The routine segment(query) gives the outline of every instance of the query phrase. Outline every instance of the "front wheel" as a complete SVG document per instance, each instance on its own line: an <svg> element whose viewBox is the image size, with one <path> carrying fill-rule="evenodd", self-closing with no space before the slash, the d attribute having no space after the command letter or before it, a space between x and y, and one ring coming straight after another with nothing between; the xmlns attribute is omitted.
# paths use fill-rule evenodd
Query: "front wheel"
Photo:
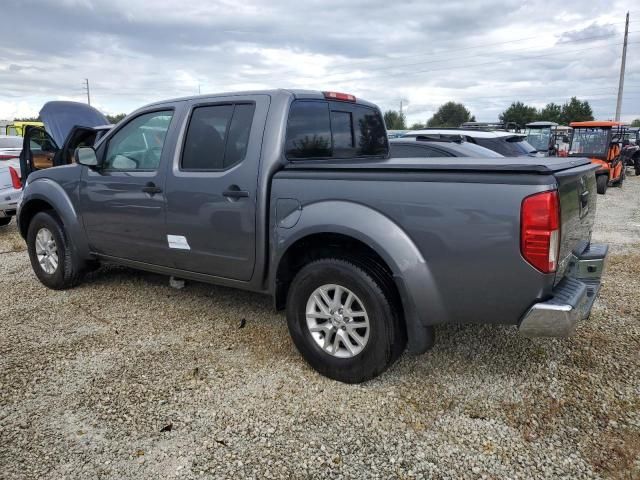
<svg viewBox="0 0 640 480"><path fill-rule="evenodd" d="M40 212L34 216L29 225L27 236L27 247L32 267L39 280L49 288L57 290L73 287L79 282L82 273L77 263L73 261L72 252L65 236L63 224L55 214L50 212Z"/></svg>
<svg viewBox="0 0 640 480"><path fill-rule="evenodd" d="M600 194L605 194L608 186L608 176L606 175L600 175L596 177L596 181L597 193Z"/></svg>
<svg viewBox="0 0 640 480"><path fill-rule="evenodd" d="M347 383L358 383L371 379L386 370L400 355L406 346L406 333L390 286L365 269L347 260L328 258L311 262L300 270L291 284L287 301L287 322L294 344L305 359L316 371L332 379Z"/></svg>

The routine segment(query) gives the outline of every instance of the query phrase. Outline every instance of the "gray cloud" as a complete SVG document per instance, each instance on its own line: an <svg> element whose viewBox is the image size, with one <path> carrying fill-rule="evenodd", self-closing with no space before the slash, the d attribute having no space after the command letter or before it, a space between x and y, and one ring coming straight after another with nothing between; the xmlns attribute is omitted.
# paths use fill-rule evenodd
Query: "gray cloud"
<svg viewBox="0 0 640 480"><path fill-rule="evenodd" d="M479 119L492 120L512 101L521 100L541 106L550 101L561 103L574 94L590 100L598 117L606 118L614 114L625 2L567 0L560 5L549 0L527 2L508 0L431 2L417 1L404 2L316 0L302 3L292 1L236 4L228 0L197 2L110 0L16 1L3 8L3 39L0 48L0 116L33 114L48 99L59 98L83 99L82 80L90 77L94 103L107 112L129 111L152 100L198 93L233 90L243 88L286 87L344 90L378 103L383 108L396 108L403 98L410 121L425 121L441 103L451 99L464 102ZM634 55L640 44L629 45L624 115L640 118L640 55ZM640 41L640 33L631 33L630 42ZM640 30L635 22L629 30Z"/></svg>

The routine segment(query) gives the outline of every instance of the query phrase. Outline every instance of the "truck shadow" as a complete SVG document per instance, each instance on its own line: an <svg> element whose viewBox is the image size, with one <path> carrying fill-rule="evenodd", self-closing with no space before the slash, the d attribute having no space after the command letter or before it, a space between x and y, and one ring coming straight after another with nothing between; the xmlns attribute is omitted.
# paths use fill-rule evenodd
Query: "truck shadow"
<svg viewBox="0 0 640 480"><path fill-rule="evenodd" d="M305 376L316 375L300 357L289 337L284 312L275 312L270 296L196 282L187 282L185 289L178 290L170 287L168 277L117 266L106 266L88 275L83 283L84 288L123 289L127 290L126 302L131 303L131 308L145 310L148 301L153 300L162 309L162 302L170 302L180 317L181 327L189 329L203 329L203 320L194 319L193 311L206 312L206 321L230 330L227 341L245 350L258 361L273 362L284 361L294 368L308 371ZM552 359L563 355L562 340L550 339L530 339L518 336L516 326L466 324L462 325L445 325L436 327L436 340L434 348L424 354L416 356L405 353L395 365L375 382L393 382L407 375L423 377L426 381L440 370L463 375L472 370L486 374L516 376L526 375L546 364Z"/></svg>

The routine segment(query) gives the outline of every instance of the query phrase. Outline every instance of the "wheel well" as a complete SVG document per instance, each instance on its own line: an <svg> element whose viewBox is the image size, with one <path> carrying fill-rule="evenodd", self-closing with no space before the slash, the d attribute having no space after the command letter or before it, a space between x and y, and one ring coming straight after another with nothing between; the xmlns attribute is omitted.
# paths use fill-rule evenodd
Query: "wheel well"
<svg viewBox="0 0 640 480"><path fill-rule="evenodd" d="M47 202L43 200L36 199L29 201L26 205L22 206L19 219L19 227L21 235L26 238L28 229L32 218L38 213L42 211L51 210L55 209Z"/></svg>
<svg viewBox="0 0 640 480"><path fill-rule="evenodd" d="M310 235L299 240L289 247L279 263L276 275L275 303L277 309L281 310L285 308L287 296L291 282L299 270L307 264L318 259L330 257L348 260L367 270L382 287L388 290L398 307L400 313L402 314L402 305L397 287L394 281L391 269L378 253L365 243L350 236L332 233L323 233Z"/></svg>

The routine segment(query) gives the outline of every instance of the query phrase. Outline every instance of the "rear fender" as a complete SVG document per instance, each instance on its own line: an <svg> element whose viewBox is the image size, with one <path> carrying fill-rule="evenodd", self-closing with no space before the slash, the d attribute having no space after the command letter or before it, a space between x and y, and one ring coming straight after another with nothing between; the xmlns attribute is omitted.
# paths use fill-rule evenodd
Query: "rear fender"
<svg viewBox="0 0 640 480"><path fill-rule="evenodd" d="M308 205L290 214L300 218L289 222L285 219L278 224L294 225L289 228L275 227L273 268L270 273L269 287L275 292L276 275L280 261L289 247L299 240L310 235L322 233L332 233L346 235L367 244L382 258L391 270L401 298L407 329L410 352L420 353L428 348L426 344L427 338L425 327L447 321L438 287L429 267L417 247L404 230L390 219L379 212L359 204L342 201L327 201Z"/></svg>
<svg viewBox="0 0 640 480"><path fill-rule="evenodd" d="M65 191L59 184L48 178L38 178L29 182L25 188L18 212L18 223L22 236L26 238L29 223L35 214L42 210L43 202L48 203L62 221L70 245L79 259L89 259L91 256L86 235L81 221L71 200Z"/></svg>

